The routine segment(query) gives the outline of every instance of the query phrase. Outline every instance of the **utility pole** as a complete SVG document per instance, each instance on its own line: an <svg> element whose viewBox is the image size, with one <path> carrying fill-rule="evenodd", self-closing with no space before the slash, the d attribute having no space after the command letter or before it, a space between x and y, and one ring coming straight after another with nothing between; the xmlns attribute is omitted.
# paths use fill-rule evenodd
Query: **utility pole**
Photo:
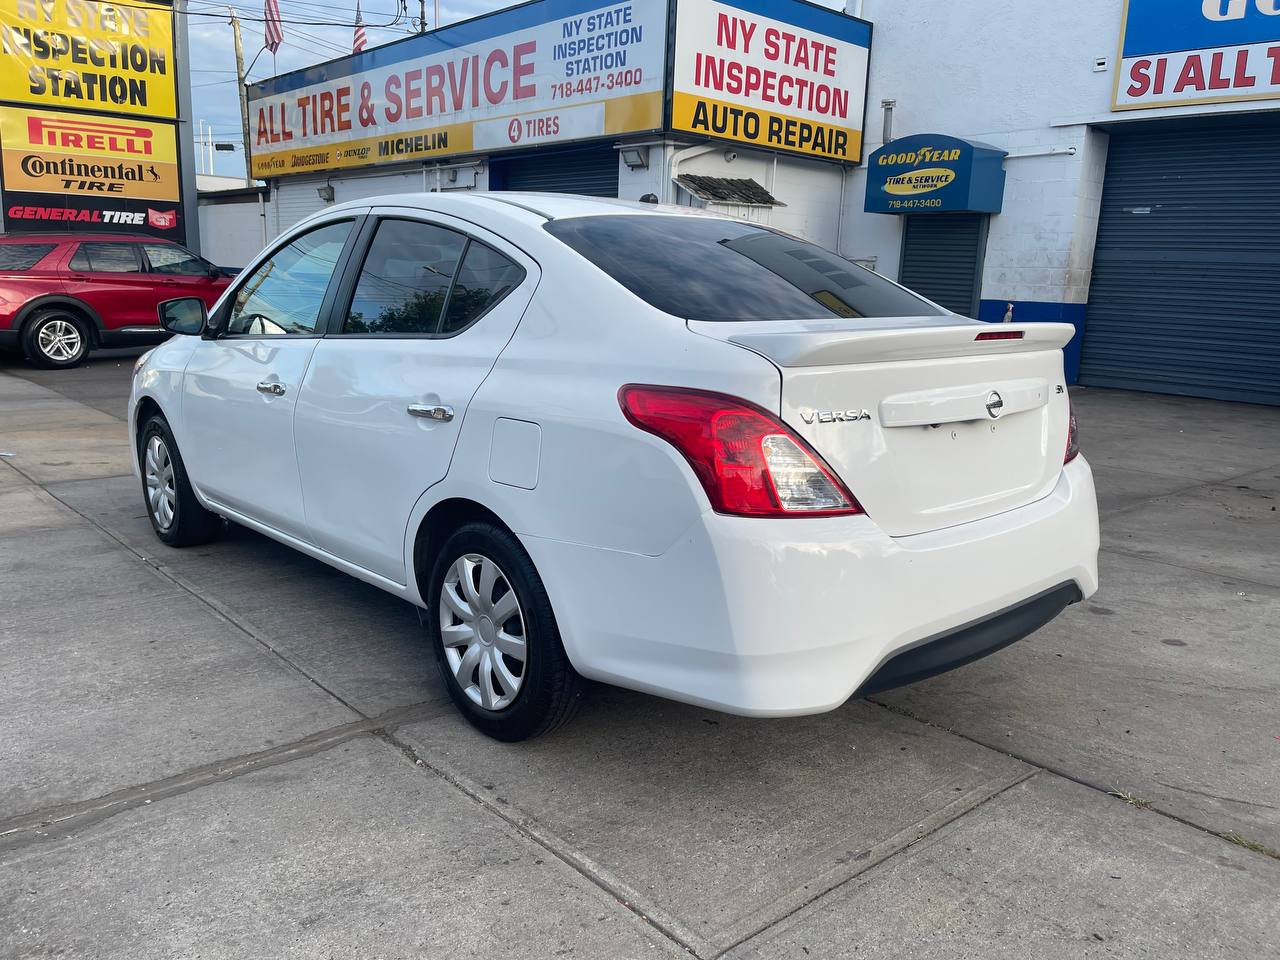
<svg viewBox="0 0 1280 960"><path fill-rule="evenodd" d="M233 31L238 93L241 118L244 168L246 187L252 183L250 152L250 128L241 27L234 8L229 7L230 21Z"/></svg>
<svg viewBox="0 0 1280 960"><path fill-rule="evenodd" d="M425 0L419 0L420 12L418 24L418 33L425 33L426 11Z"/></svg>

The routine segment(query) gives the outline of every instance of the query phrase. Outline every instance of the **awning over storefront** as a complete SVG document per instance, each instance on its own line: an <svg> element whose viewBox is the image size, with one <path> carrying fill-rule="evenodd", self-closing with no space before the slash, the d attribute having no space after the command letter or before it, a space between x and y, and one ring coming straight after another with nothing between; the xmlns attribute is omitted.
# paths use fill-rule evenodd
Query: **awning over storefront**
<svg viewBox="0 0 1280 960"><path fill-rule="evenodd" d="M894 140L874 152L869 158L865 210L874 213L899 214L962 212L999 213L1002 207L1005 178L1003 163L1006 152L989 145L938 134L921 134Z"/></svg>

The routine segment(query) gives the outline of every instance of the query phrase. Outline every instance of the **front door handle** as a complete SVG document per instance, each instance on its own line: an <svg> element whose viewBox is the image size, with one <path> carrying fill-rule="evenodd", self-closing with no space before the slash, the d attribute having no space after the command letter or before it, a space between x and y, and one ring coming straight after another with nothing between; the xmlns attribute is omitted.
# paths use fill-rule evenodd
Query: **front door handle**
<svg viewBox="0 0 1280 960"><path fill-rule="evenodd" d="M257 384L256 388L258 392L274 396L283 396L286 392L286 387L282 384L278 382L269 382L265 381Z"/></svg>
<svg viewBox="0 0 1280 960"><path fill-rule="evenodd" d="M443 422L451 421L454 417L454 412L452 406L441 404L434 405L422 404L411 404L407 407L407 411L411 416Z"/></svg>

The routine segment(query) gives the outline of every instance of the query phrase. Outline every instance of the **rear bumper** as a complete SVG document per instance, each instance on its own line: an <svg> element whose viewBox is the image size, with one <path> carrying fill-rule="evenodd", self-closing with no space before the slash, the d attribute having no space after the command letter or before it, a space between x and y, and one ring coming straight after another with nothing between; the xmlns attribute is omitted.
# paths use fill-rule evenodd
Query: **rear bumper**
<svg viewBox="0 0 1280 960"><path fill-rule="evenodd" d="M707 513L662 556L649 557L535 538L522 538L548 587L570 660L587 677L733 713L754 716L800 715L833 709L855 694L910 682L986 655L1041 627L1071 601L1091 596L1097 589L1098 520L1092 473L1082 457L1063 472L1053 493L1038 502L985 519L914 537L889 538L867 517L796 520L754 520Z"/></svg>
<svg viewBox="0 0 1280 960"><path fill-rule="evenodd" d="M0 349L15 350L19 347L19 331L8 329L0 329Z"/></svg>

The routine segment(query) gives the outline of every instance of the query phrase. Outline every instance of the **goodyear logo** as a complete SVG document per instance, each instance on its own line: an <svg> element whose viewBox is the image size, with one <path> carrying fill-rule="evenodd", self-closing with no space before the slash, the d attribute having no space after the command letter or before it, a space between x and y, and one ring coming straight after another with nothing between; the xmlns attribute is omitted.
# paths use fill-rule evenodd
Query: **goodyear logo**
<svg viewBox="0 0 1280 960"><path fill-rule="evenodd" d="M914 195L932 192L944 188L956 179L956 171L945 168L927 168L889 177L886 181L883 189L890 194L898 196Z"/></svg>
<svg viewBox="0 0 1280 960"><path fill-rule="evenodd" d="M917 166L927 163L955 162L961 158L962 153L960 149L943 150L925 147L918 150L907 152L881 155L877 162L879 166Z"/></svg>

